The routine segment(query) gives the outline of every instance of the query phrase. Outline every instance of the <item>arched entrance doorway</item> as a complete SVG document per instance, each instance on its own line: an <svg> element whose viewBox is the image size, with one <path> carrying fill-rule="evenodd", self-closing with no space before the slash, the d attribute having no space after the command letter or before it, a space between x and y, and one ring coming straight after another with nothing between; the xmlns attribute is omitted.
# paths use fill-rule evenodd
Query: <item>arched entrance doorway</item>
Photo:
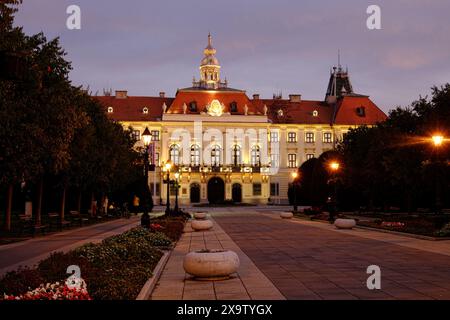
<svg viewBox="0 0 450 320"><path fill-rule="evenodd" d="M208 185L208 200L210 204L214 204L223 203L225 198L225 185L224 181L220 178L218 177L214 177L209 180Z"/></svg>
<svg viewBox="0 0 450 320"><path fill-rule="evenodd" d="M200 201L200 185L197 183L192 183L190 187L190 202L193 203L199 203Z"/></svg>
<svg viewBox="0 0 450 320"><path fill-rule="evenodd" d="M242 188L241 184L237 183L236 183L232 185L232 199L234 203L238 203L242 202Z"/></svg>

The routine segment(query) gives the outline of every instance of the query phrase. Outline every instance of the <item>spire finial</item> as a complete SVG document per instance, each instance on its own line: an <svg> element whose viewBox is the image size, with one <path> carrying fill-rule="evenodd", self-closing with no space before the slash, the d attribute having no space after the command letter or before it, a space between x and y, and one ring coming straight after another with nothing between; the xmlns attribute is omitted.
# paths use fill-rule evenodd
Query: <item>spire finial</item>
<svg viewBox="0 0 450 320"><path fill-rule="evenodd" d="M210 31L208 34L208 46L211 47L212 47L212 37Z"/></svg>

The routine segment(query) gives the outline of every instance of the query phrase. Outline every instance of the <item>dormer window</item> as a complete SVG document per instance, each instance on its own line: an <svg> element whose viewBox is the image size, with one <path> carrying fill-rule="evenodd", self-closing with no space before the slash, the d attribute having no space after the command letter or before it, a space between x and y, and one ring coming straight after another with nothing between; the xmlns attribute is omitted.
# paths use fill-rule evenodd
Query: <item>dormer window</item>
<svg viewBox="0 0 450 320"><path fill-rule="evenodd" d="M197 105L196 101L193 101L189 103L189 108L190 112L197 112Z"/></svg>
<svg viewBox="0 0 450 320"><path fill-rule="evenodd" d="M356 109L357 115L361 117L365 117L366 116L365 107L361 106L362 107L359 107Z"/></svg>
<svg viewBox="0 0 450 320"><path fill-rule="evenodd" d="M113 107L108 107L107 112L109 113L113 113L114 109L113 111Z"/></svg>
<svg viewBox="0 0 450 320"><path fill-rule="evenodd" d="M144 107L142 111L144 115L145 114L148 114L149 110L147 107Z"/></svg>
<svg viewBox="0 0 450 320"><path fill-rule="evenodd" d="M312 114L313 117L318 117L319 113L317 110L314 110Z"/></svg>
<svg viewBox="0 0 450 320"><path fill-rule="evenodd" d="M231 101L230 108L230 112L234 113L238 112L237 103L233 101L232 103Z"/></svg>
<svg viewBox="0 0 450 320"><path fill-rule="evenodd" d="M279 109L277 112L277 113L279 117L283 117L284 115L284 113L282 109Z"/></svg>

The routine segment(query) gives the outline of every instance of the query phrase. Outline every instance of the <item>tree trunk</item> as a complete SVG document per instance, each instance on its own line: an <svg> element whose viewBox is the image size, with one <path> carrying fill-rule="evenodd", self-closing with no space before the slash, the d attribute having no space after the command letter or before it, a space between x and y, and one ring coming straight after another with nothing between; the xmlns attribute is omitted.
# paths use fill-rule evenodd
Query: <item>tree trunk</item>
<svg viewBox="0 0 450 320"><path fill-rule="evenodd" d="M65 212L66 196L66 186L64 186L63 189L61 201L60 218L59 216L60 222L62 222L64 221Z"/></svg>
<svg viewBox="0 0 450 320"><path fill-rule="evenodd" d="M91 212L90 216L92 217L94 216L94 212L95 210L94 206L95 196L93 191L91 194Z"/></svg>
<svg viewBox="0 0 450 320"><path fill-rule="evenodd" d="M11 218L12 206L13 190L13 186L12 184L8 186L7 203L6 211L5 230L9 232L11 229Z"/></svg>
<svg viewBox="0 0 450 320"><path fill-rule="evenodd" d="M43 179L42 178L39 182L38 189L38 196L36 209L35 214L35 224L36 226L40 226L41 224L41 218L42 206L44 183Z"/></svg>
<svg viewBox="0 0 450 320"><path fill-rule="evenodd" d="M81 215L81 209L82 197L82 193L81 189L79 189L77 201L77 210Z"/></svg>

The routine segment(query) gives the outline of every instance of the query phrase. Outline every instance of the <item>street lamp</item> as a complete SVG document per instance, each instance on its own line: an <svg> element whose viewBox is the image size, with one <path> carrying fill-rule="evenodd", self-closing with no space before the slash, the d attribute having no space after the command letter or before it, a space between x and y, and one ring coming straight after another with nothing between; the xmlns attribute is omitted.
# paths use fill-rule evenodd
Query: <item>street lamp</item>
<svg viewBox="0 0 450 320"><path fill-rule="evenodd" d="M297 171L296 172L292 172L291 177L292 175L293 181L293 185L294 201L293 200L294 213L296 213L298 208L297 207L297 180L299 175Z"/></svg>
<svg viewBox="0 0 450 320"><path fill-rule="evenodd" d="M167 161L165 165L166 175L167 190L166 197L166 207L165 214L168 215L170 214L170 171L172 167L172 164L170 160L168 161Z"/></svg>
<svg viewBox="0 0 450 320"><path fill-rule="evenodd" d="M141 226L145 228L150 228L150 217L148 211L148 199L151 195L148 184L149 159L149 155L148 148L150 144L151 140L151 134L148 128L146 128L143 133L142 136L144 144L144 172L145 184L143 200L143 214L141 218Z"/></svg>
<svg viewBox="0 0 450 320"><path fill-rule="evenodd" d="M340 169L340 163L337 161L331 161L329 164L329 169L331 172L332 177L329 181L333 183L333 193L332 197L328 198L329 210L329 220L330 222L334 222L335 215L337 211L337 175Z"/></svg>
<svg viewBox="0 0 450 320"><path fill-rule="evenodd" d="M445 139L443 135L438 133L439 134L436 134L431 137L431 141L435 149L435 181L436 185L435 196L436 196L435 201L435 211L437 214L440 213L442 203L441 202L441 195L440 176L439 172L440 158L440 150L443 145L445 141Z"/></svg>
<svg viewBox="0 0 450 320"><path fill-rule="evenodd" d="M175 209L174 207L175 214L178 214L179 210L178 201L178 196L179 182L180 174L181 173L177 172L174 174L175 178L175 186L176 190L175 195Z"/></svg>

